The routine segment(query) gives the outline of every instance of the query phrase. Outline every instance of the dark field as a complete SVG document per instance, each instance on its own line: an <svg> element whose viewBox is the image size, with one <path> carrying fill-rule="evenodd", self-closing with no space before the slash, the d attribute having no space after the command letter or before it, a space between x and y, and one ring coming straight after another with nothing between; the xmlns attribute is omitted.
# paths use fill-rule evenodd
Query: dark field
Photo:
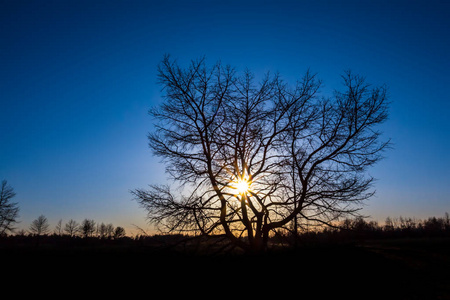
<svg viewBox="0 0 450 300"><path fill-rule="evenodd" d="M39 286L41 291L56 286L65 287L75 292L87 287L118 291L122 290L151 289L153 294L160 290L173 295L199 294L215 298L221 295L243 295L266 298L332 299L450 299L450 237L379 239L355 242L323 243L300 247L296 250L283 248L259 255L235 254L205 254L184 250L171 250L155 246L111 241L107 243L79 240L75 243L54 244L43 241L33 245L16 242L0 243L3 283L19 283L23 286Z"/></svg>

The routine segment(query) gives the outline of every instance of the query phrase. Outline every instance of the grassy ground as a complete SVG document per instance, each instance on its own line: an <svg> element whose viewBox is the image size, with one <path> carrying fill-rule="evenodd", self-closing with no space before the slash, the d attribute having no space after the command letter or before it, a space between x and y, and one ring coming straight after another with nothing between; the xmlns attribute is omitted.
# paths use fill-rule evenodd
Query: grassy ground
<svg viewBox="0 0 450 300"><path fill-rule="evenodd" d="M231 254L220 256L201 255L172 251L163 251L145 247L116 246L50 247L42 244L37 247L20 246L0 249L0 256L2 260L3 272L11 283L20 281L25 287L29 282L45 288L54 284L84 287L102 287L98 282L106 279L109 288L142 289L163 290L170 293L205 295L215 298L221 294L230 296L234 293L248 297L318 299L450 299L450 238L424 238L404 239L373 240L355 243L325 244L304 247L294 250L283 249L260 255ZM211 292L205 291L212 288Z"/></svg>

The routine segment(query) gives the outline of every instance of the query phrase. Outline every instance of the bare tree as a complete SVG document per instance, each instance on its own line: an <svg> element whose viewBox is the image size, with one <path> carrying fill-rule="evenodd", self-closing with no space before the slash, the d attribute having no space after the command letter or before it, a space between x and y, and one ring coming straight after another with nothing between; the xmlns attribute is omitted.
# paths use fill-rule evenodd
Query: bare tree
<svg viewBox="0 0 450 300"><path fill-rule="evenodd" d="M84 219L81 225L80 226L80 230L84 237L90 237L94 234L95 230L95 221L93 220L88 219Z"/></svg>
<svg viewBox="0 0 450 300"><path fill-rule="evenodd" d="M106 225L103 223L99 224L97 224L97 235L101 238L106 238Z"/></svg>
<svg viewBox="0 0 450 300"><path fill-rule="evenodd" d="M111 224L107 224L101 223L98 228L98 234L100 238L107 238L109 239L113 237L114 230L114 226Z"/></svg>
<svg viewBox="0 0 450 300"><path fill-rule="evenodd" d="M119 226L115 228L114 233L113 235L114 239L118 239L124 237L125 235L125 229L122 227Z"/></svg>
<svg viewBox="0 0 450 300"><path fill-rule="evenodd" d="M60 219L55 227L54 234L57 235L61 236L63 231L62 224L62 219Z"/></svg>
<svg viewBox="0 0 450 300"><path fill-rule="evenodd" d="M72 219L70 219L68 223L65 224L64 230L68 235L72 237L76 235L80 230L80 224L74 220Z"/></svg>
<svg viewBox="0 0 450 300"><path fill-rule="evenodd" d="M38 236L45 235L49 233L49 224L47 218L43 215L41 215L31 223L30 228L29 228L31 233Z"/></svg>
<svg viewBox="0 0 450 300"><path fill-rule="evenodd" d="M18 204L10 201L15 197L15 193L13 188L9 185L6 180L1 181L0 194L0 235L3 235L14 230L14 225L17 221L19 210Z"/></svg>
<svg viewBox="0 0 450 300"><path fill-rule="evenodd" d="M113 224L110 223L105 225L105 230L106 236L109 240L110 239L113 237L115 228L114 228Z"/></svg>
<svg viewBox="0 0 450 300"><path fill-rule="evenodd" d="M347 72L342 76L344 89L327 98L320 94L322 83L309 71L291 88L279 75L266 74L257 85L254 75L249 70L240 75L231 67L217 64L208 69L204 59L193 61L185 70L166 55L159 67L159 83L163 86L165 103L149 112L156 119L155 131L149 134L149 144L154 154L164 159L167 173L182 189L180 195L176 195L171 187L151 185L149 190L137 189L132 192L140 204L147 210L149 219L165 231L195 232L205 235L225 235L235 245L252 252L266 249L270 233L283 228L297 230L298 222L305 221L331 225L335 221L345 216L358 214L361 202L373 195L371 188L373 180L365 171L381 159L381 152L389 145L389 141L380 141L380 133L375 126L386 120L388 106L385 87L372 87L366 83L363 77Z"/></svg>

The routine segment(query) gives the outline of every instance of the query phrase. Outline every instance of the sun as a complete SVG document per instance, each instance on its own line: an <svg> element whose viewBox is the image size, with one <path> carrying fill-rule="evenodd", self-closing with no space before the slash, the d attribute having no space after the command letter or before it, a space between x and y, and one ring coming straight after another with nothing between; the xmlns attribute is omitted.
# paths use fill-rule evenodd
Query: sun
<svg viewBox="0 0 450 300"><path fill-rule="evenodd" d="M239 178L238 180L233 183L234 187L240 195L243 195L247 193L250 189L250 181L247 179L249 178Z"/></svg>

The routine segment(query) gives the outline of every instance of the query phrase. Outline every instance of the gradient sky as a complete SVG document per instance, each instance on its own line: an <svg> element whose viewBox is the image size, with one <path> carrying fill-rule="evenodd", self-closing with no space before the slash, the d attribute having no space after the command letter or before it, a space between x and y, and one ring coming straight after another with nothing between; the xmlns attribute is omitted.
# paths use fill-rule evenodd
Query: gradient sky
<svg viewBox="0 0 450 300"><path fill-rule="evenodd" d="M161 100L161 87L156 84L156 68L165 53L170 54L182 64L204 55L211 64L218 60L242 70L247 67L258 74L269 71L278 72L289 82L294 82L309 68L323 79L326 90L341 88L341 74L348 69L365 76L370 84L387 84L392 103L389 121L383 125L386 138L392 138L394 149L369 173L378 179L375 186L377 193L366 205L362 212L381 222L388 216L425 218L450 212L450 1L363 1L98 1L43 1L1 0L0 8L0 180L5 179L15 189L20 209L19 227L27 229L32 221L41 214L45 215L53 228L61 218L65 224L70 218L80 222L85 218L125 227L130 234L134 224L146 229L145 213L132 198L129 189L144 188L151 183L165 183L164 166L150 154L146 136L153 123L146 111Z"/></svg>

